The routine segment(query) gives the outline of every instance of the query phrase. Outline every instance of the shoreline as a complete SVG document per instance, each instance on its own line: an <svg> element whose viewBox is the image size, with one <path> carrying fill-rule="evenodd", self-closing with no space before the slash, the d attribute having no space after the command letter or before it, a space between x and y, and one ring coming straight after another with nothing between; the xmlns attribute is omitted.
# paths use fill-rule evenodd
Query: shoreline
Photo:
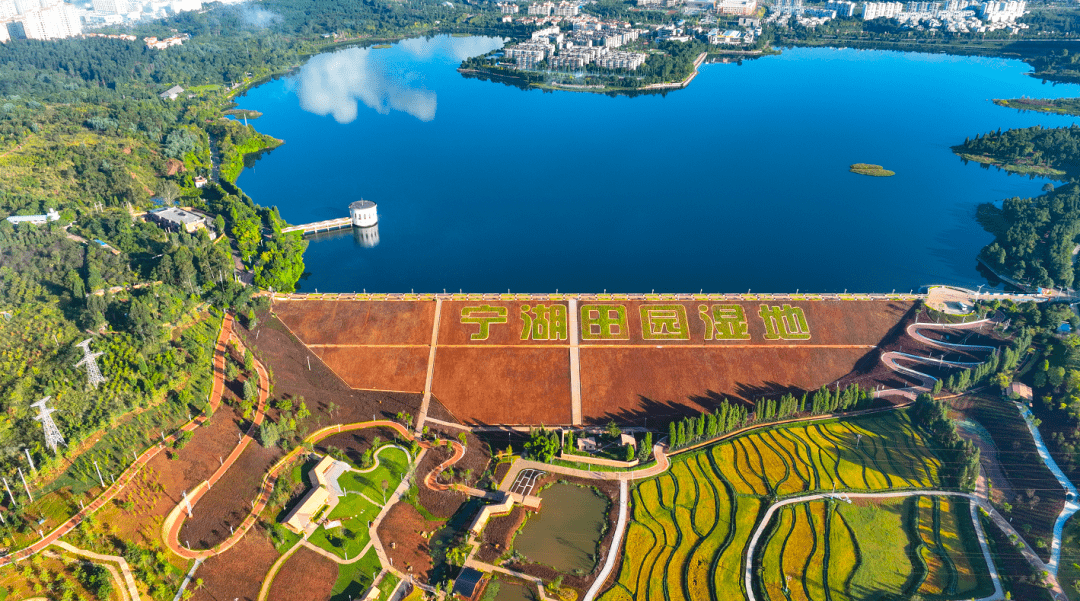
<svg viewBox="0 0 1080 601"><path fill-rule="evenodd" d="M593 93L618 93L632 95L636 93L648 93L676 89L684 89L700 72L700 67L711 53L703 51L693 62L693 71L681 81L652 84L640 87L625 87L600 84L590 85L567 84L556 82L531 82L522 74L514 74L516 70L508 73L504 72L498 72L482 69L458 67L457 71L464 75L484 79L500 81L509 85L516 85L526 89L533 89Z"/></svg>

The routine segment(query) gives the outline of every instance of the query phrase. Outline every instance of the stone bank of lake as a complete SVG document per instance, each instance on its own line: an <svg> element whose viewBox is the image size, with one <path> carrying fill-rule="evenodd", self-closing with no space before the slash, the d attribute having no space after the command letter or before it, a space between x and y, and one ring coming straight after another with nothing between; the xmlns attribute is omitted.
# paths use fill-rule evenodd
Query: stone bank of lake
<svg viewBox="0 0 1080 601"><path fill-rule="evenodd" d="M287 141L242 174L237 183L260 205L276 205L288 222L301 223L346 216L348 203L362 197L379 203L378 235L337 232L314 240L304 256L311 277L301 282L302 290L403 292L594 291L890 291L939 282L973 286L985 282L976 270L976 253L992 238L973 220L977 203L1038 194L1044 182L963 163L949 149L966 137L1000 128L1070 125L1076 118L1019 111L994 105L991 98L1080 96L1080 85L1042 85L1022 62L987 58L836 49L797 49L741 64L707 64L688 88L663 95L630 97L529 90L462 77L456 70L462 58L498 47L498 39L441 37L403 41L387 49L350 49L316 56L294 76L269 82L239 99L240 108L262 111L257 130ZM850 164L862 161L885 165L897 175L880 179L849 173Z"/></svg>

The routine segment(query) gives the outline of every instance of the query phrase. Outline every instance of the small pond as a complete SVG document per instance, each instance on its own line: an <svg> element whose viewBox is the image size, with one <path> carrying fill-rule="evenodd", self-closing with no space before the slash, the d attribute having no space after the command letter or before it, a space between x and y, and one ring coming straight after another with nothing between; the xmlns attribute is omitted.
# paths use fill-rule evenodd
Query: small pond
<svg viewBox="0 0 1080 601"><path fill-rule="evenodd" d="M597 548L606 519L607 501L596 494L592 489L566 484L557 484L541 492L541 510L530 518L514 540L514 548L526 557L528 561L549 566L562 573L573 573L579 570L586 573L591 572L597 563Z"/></svg>
<svg viewBox="0 0 1080 601"><path fill-rule="evenodd" d="M500 581L498 594L495 597L494 601L535 601L537 598L535 587L529 587L524 584L516 582Z"/></svg>

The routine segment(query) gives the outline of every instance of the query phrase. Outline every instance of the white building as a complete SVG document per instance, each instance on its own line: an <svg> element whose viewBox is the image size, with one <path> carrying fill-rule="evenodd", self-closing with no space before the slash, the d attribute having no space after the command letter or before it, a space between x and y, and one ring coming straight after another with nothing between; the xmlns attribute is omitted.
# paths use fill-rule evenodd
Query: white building
<svg viewBox="0 0 1080 601"><path fill-rule="evenodd" d="M716 13L723 15L752 16L757 12L757 0L717 0L716 5Z"/></svg>
<svg viewBox="0 0 1080 601"><path fill-rule="evenodd" d="M164 92L160 93L159 96L160 98L170 100L174 100L180 96L184 91L182 87L177 85L170 88Z"/></svg>
<svg viewBox="0 0 1080 601"><path fill-rule="evenodd" d="M715 45L736 45L744 43L743 36L743 32L736 30L728 30L721 32L718 28L709 32L708 37L709 43Z"/></svg>
<svg viewBox="0 0 1080 601"><path fill-rule="evenodd" d="M107 15L119 15L126 14L132 11L131 6L127 0L93 0L92 5L95 12Z"/></svg>
<svg viewBox="0 0 1080 601"><path fill-rule="evenodd" d="M1014 21L1023 16L1026 10L1026 1L1022 0L1012 0L1008 1L990 1L983 3L979 14L983 20L989 23L1001 23Z"/></svg>
<svg viewBox="0 0 1080 601"><path fill-rule="evenodd" d="M369 227L377 224L377 207L376 203L366 200L360 200L354 202L349 205L350 216L352 221L352 225L358 227Z"/></svg>
<svg viewBox="0 0 1080 601"><path fill-rule="evenodd" d="M515 61L517 68L522 69L527 69L536 68L538 64L546 58L554 54L555 46L549 42L537 41L530 41L510 47L504 49L504 57Z"/></svg>
<svg viewBox="0 0 1080 601"><path fill-rule="evenodd" d="M611 51L597 58L595 62L601 68L635 70L645 62L647 55L643 53L616 51Z"/></svg>
<svg viewBox="0 0 1080 601"><path fill-rule="evenodd" d="M546 2L542 3L533 3L529 5L528 11L528 15L535 16L550 16L553 12L556 6L551 2Z"/></svg>
<svg viewBox="0 0 1080 601"><path fill-rule="evenodd" d="M837 16L847 18L853 17L856 7L855 2L840 0L831 0L824 5L827 10L832 10L836 12Z"/></svg>
<svg viewBox="0 0 1080 601"><path fill-rule="evenodd" d="M43 224L49 221L55 221L60 219L59 213L54 209L48 209L46 214L19 216L10 216L5 219L12 224L26 223L33 224Z"/></svg>
<svg viewBox="0 0 1080 601"><path fill-rule="evenodd" d="M61 39L82 34L82 25L76 8L72 5L56 0L0 0L0 42L5 42L12 37L42 40Z"/></svg>
<svg viewBox="0 0 1080 601"><path fill-rule="evenodd" d="M870 20L878 18L895 18L903 11L904 7L901 2L865 2L864 7L863 20Z"/></svg>
<svg viewBox="0 0 1080 601"><path fill-rule="evenodd" d="M516 14L519 12L520 8L519 4L508 2L501 2L496 5L500 8L502 14Z"/></svg>
<svg viewBox="0 0 1080 601"><path fill-rule="evenodd" d="M554 16L572 17L578 15L580 9L579 5L569 2L564 1L559 3L554 9Z"/></svg>

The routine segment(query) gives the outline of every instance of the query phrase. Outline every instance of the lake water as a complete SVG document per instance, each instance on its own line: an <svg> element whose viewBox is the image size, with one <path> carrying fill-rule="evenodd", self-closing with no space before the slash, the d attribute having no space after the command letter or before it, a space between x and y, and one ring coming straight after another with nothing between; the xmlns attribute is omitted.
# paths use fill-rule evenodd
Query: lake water
<svg viewBox="0 0 1080 601"><path fill-rule="evenodd" d="M318 55L293 76L264 84L238 100L241 107L263 111L256 128L287 142L244 171L237 182L259 205L276 205L289 223L303 223L345 216L349 203L362 197L378 203L379 231L344 231L319 237L308 248L302 290L336 291L597 292L796 291L903 291L931 283L982 284L975 255L991 238L973 220L978 203L1039 194L1044 182L962 162L948 148L985 131L1037 125L1066 126L1080 119L1021 112L993 105L990 98L1080 96L1080 85L1046 85L1024 74L1031 70L1022 62L987 58L837 49L796 49L741 64L711 64L683 91L631 98L568 92L548 93L466 78L455 71L462 58L499 47L498 39L443 37L407 40L386 49L349 49ZM879 163L898 174L888 179L848 173L854 162Z"/></svg>

